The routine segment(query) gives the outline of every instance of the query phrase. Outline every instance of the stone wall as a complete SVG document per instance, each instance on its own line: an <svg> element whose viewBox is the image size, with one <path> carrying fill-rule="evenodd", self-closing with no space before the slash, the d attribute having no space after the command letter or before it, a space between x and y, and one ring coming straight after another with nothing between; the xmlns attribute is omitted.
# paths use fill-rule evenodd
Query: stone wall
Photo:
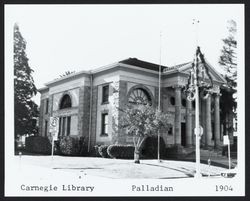
<svg viewBox="0 0 250 201"><path fill-rule="evenodd" d="M128 83L126 81L120 80L119 83L119 107L120 109L124 109L128 103L127 100L127 92L128 94L127 85ZM129 136L128 137L124 129L119 128L118 131L118 139L116 139L117 142L121 144L131 144L131 140ZM122 113L122 111L118 111L118 124L120 124Z"/></svg>
<svg viewBox="0 0 250 201"><path fill-rule="evenodd" d="M92 112L91 117L92 121L91 122L91 127L90 144L90 150L94 150L93 149L96 144L96 128L97 124L96 126L97 114L97 107L98 91L98 87L96 86L94 86L92 90Z"/></svg>
<svg viewBox="0 0 250 201"><path fill-rule="evenodd" d="M48 113L46 113L46 104L47 98L44 98L40 100L40 109L39 113L40 111L39 122L39 135L41 136L45 136L45 121L49 122L47 124L47 136L49 133L49 125L50 109L50 104L48 108ZM52 98L48 98L49 101Z"/></svg>
<svg viewBox="0 0 250 201"><path fill-rule="evenodd" d="M78 130L79 136L84 136L86 144L88 142L89 138L89 131L90 113L90 87L88 86L83 86L85 87L81 87L79 93L79 104L78 121Z"/></svg>
<svg viewBox="0 0 250 201"><path fill-rule="evenodd" d="M112 112L113 98L113 92L112 83L104 83L106 84L98 85L97 88L97 97L98 95L97 102L97 112L95 122L96 120L96 143L99 144L112 144L112 122L113 116ZM105 114L103 113L108 113L108 135L102 135L102 114ZM107 86L105 85L109 85L109 95L108 102L104 103L102 102L102 98L103 86Z"/></svg>

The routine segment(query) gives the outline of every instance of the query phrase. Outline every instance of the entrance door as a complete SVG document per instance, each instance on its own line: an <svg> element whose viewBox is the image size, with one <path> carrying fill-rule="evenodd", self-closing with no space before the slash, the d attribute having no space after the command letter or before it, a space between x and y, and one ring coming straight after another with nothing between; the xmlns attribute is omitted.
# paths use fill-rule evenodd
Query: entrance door
<svg viewBox="0 0 250 201"><path fill-rule="evenodd" d="M186 123L181 123L181 144L182 146L186 146Z"/></svg>

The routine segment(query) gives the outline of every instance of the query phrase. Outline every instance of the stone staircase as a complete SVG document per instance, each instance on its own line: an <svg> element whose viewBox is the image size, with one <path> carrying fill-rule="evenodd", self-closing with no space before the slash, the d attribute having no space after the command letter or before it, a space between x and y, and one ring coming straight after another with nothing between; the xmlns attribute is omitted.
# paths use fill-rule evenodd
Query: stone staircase
<svg viewBox="0 0 250 201"><path fill-rule="evenodd" d="M222 148L218 149L214 149L214 147L205 147L201 145L200 154L200 159L201 163L206 164L208 164L208 159L210 159L211 165L218 166L226 168L228 168L229 164L228 165L229 161L227 155L226 156L222 155ZM195 162L196 160L195 147L192 147L188 148L180 146L175 146L177 147L170 147L166 149L166 154L164 158L168 160L173 160L190 161ZM234 168L237 164L237 153L235 157L231 157L231 167Z"/></svg>

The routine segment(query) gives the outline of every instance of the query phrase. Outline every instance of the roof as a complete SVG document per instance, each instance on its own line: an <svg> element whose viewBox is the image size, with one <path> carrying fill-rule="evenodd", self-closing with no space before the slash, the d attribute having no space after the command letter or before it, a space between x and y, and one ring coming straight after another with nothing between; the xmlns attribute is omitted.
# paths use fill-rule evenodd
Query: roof
<svg viewBox="0 0 250 201"><path fill-rule="evenodd" d="M187 62L185 63L180 64L173 66L169 67L164 69L164 72L173 71L174 70L179 71L182 67L187 66L188 66L193 62Z"/></svg>
<svg viewBox="0 0 250 201"><path fill-rule="evenodd" d="M159 64L156 64L152 63L137 59L138 58L130 58L116 62L115 63L100 67L96 69L88 71L82 71L73 73L66 76L61 77L53 80L47 83L45 83L46 86L50 86L49 85L60 81L65 80L71 77L73 77L84 74L89 75L93 74L107 70L111 68L118 67L120 63L120 67L122 64L129 65L141 68L147 70L152 70L158 72L159 72ZM163 72L167 67L165 66L161 66L161 71Z"/></svg>
<svg viewBox="0 0 250 201"><path fill-rule="evenodd" d="M38 92L40 92L45 91L50 89L46 86L38 89L37 88Z"/></svg>
<svg viewBox="0 0 250 201"><path fill-rule="evenodd" d="M159 69L160 65L158 64L152 63L137 59L138 58L127 58L129 59L122 60L106 66L103 66L94 70L88 71L81 71L56 79L45 84L46 87L39 89L39 91L42 91L47 89L50 84L56 83L60 81L75 77L76 76L80 76L84 74L88 76L89 75L104 71L113 68L120 66L125 67L121 64L137 67L140 68L145 69L145 71L151 71L159 72ZM191 66L192 62L188 62L170 67L165 66L161 65L161 72L163 72L163 74L170 74L176 72L181 72L186 73L187 69L188 71ZM221 82L225 82L224 78L216 72L214 68L208 63L208 66L209 64L211 70L215 73Z"/></svg>
<svg viewBox="0 0 250 201"><path fill-rule="evenodd" d="M159 71L159 69L160 65L158 64L152 63L137 59L138 58L130 58L117 62L120 63L121 63L135 66L146 69L155 71ZM163 73L164 69L169 68L166 66L161 66L161 70Z"/></svg>

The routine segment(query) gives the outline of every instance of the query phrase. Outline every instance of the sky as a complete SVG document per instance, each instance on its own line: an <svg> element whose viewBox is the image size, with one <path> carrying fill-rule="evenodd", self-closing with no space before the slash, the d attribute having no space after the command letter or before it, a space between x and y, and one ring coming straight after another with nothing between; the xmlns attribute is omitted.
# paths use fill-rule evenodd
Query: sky
<svg viewBox="0 0 250 201"><path fill-rule="evenodd" d="M73 71L90 70L116 62L131 57L135 57L142 60L163 65L170 66L193 60L195 48L198 44L208 61L221 73L221 68L218 64L221 49L223 44L221 40L228 35L227 26L227 20L236 20L238 32L242 31L243 23L243 5L218 4L218 5L207 4L197 5L154 5L150 5L5 5L5 43L9 46L13 44L13 29L14 23L18 23L22 35L27 42L27 46L26 51L30 66L34 71L33 76L36 87L39 88L46 86L44 84L58 77L66 71ZM192 25L193 19L199 20L199 25ZM39 94L33 99L39 104ZM13 58L13 55L9 55L9 58Z"/></svg>

